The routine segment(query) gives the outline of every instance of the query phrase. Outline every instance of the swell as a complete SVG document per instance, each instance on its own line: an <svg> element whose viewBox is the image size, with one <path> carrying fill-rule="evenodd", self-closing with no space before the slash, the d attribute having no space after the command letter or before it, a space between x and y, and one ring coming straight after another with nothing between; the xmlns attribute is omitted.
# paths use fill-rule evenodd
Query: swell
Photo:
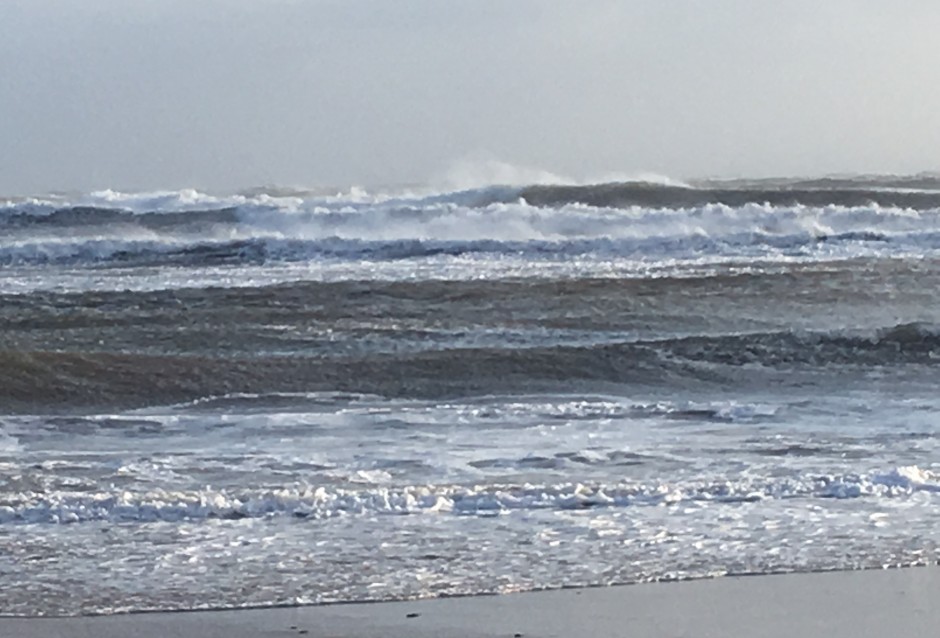
<svg viewBox="0 0 940 638"><path fill-rule="evenodd" d="M773 272L735 274L715 272L683 277L462 280L294 282L268 286L188 288L150 291L40 292L0 295L0 350L134 353L247 357L272 354L348 356L460 348L592 345L668 338L781 332L798 326L807 332L824 333L840 326L873 332L898 322L940 323L931 292L940 286L940 267L929 260L881 260L875 263L852 261L820 267L796 265Z"/></svg>
<svg viewBox="0 0 940 638"><path fill-rule="evenodd" d="M758 365L770 367L793 366L887 366L905 364L940 364L940 333L934 327L916 323L906 323L884 328L867 334L848 334L838 331L827 333L804 333L788 331L712 337L689 337L659 341L664 352L672 356L688 360L735 366Z"/></svg>
<svg viewBox="0 0 940 638"><path fill-rule="evenodd" d="M778 178L702 181L701 186L712 186L764 188L815 189L837 190L841 189L894 190L940 190L940 174L926 172L912 175L860 175L828 176L813 178Z"/></svg>
<svg viewBox="0 0 940 638"><path fill-rule="evenodd" d="M527 345L512 335L531 334L541 343L555 343L562 332L603 341L658 338L663 336L770 332L797 326L816 332L841 327L871 330L900 322L940 323L931 292L940 286L940 269L936 260L855 260L823 265L795 265L771 271L739 274L705 271L695 276L672 277L458 280L294 282L268 286L188 288L150 291L42 292L0 295L0 350L98 350L212 355L269 352L310 354L313 347L324 353L342 353L343 340L360 342L379 337L386 343L421 343L426 347L470 343L472 335L491 335L517 347Z"/></svg>
<svg viewBox="0 0 940 638"><path fill-rule="evenodd" d="M89 206L55 208L47 213L38 215L28 210L14 210L0 217L0 225L10 228L33 227L63 227L102 226L110 224L133 224L145 229L158 230L174 227L189 227L197 230L200 225L227 223L235 223L239 222L238 209L234 207L188 211L154 211L142 213L136 213L126 209Z"/></svg>
<svg viewBox="0 0 940 638"><path fill-rule="evenodd" d="M615 183L595 185L540 185L525 187L518 195L531 205L545 207L557 207L569 204L581 204L600 207L622 208L633 207L664 208L690 208L712 204L740 207L750 204L784 207L858 207L873 206L920 210L928 210L940 207L940 191L893 190L852 187L836 182L837 188L820 187L828 184L787 186L772 188L762 185L727 188L674 186L645 183Z"/></svg>
<svg viewBox="0 0 940 638"><path fill-rule="evenodd" d="M236 357L226 358L116 353L0 352L0 406L11 412L46 411L61 407L129 407L180 402L213 396L248 393L341 391L396 397L435 398L538 391L561 391L601 384L638 387L683 388L762 384L775 372L826 370L829 375L834 367L877 368L906 365L933 366L940 364L940 331L918 324L901 324L868 334L771 332L767 333L670 338L580 347L563 346L524 348L462 348L350 357Z"/></svg>
<svg viewBox="0 0 940 638"><path fill-rule="evenodd" d="M441 397L491 394L509 388L556 388L563 382L581 379L613 379L641 381L648 366L638 361L614 360L603 353L569 353L546 349L538 351L481 349L428 352L401 356L381 355L365 358L291 357L218 358L206 357L102 353L0 352L0 404L10 412L47 412L62 408L132 407L183 402L206 397L246 393L341 391L396 397Z"/></svg>

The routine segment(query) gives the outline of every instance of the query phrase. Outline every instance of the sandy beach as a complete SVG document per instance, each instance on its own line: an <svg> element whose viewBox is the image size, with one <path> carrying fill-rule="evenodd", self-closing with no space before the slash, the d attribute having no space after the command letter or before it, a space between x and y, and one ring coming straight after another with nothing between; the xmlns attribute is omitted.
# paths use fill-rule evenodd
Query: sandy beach
<svg viewBox="0 0 940 638"><path fill-rule="evenodd" d="M838 638L901 635L932 636L940 622L940 567L867 571L732 577L709 580L584 589L573 589L490 596L402 602L208 612L154 613L78 618L0 618L0 635L6 638L125 637L156 638L160 637L241 638L268 636L355 637L558 637L581 636L708 637L789 638L793 636Z"/></svg>

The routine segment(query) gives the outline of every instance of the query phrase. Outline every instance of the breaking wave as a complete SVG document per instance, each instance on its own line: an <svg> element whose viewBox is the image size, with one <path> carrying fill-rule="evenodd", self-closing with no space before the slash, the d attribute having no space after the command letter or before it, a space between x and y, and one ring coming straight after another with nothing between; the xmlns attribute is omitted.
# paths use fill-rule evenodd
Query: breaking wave
<svg viewBox="0 0 940 638"><path fill-rule="evenodd" d="M537 206L518 199L478 207L444 201L391 202L338 206L263 206L141 213L107 208L59 208L40 215L22 212L0 214L0 227L7 237L0 249L0 265L82 264L127 265L147 264L196 266L222 263L247 264L328 259L353 260L387 260L484 253L502 255L588 255L648 260L723 257L759 258L783 255L812 256L844 253L848 256L889 251L935 251L940 249L940 212L869 204L855 206L751 203L706 203L677 208L632 205L616 208L570 203L555 207Z"/></svg>

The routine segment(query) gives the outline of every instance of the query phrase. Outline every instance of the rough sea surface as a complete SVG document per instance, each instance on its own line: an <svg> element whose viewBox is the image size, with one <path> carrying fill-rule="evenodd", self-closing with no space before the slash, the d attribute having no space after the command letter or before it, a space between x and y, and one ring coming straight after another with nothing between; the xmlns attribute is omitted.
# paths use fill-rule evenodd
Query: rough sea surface
<svg viewBox="0 0 940 638"><path fill-rule="evenodd" d="M936 562L940 512L940 178L923 176L796 180L496 186L466 191L327 192L269 189L217 197L195 192L99 193L0 200L0 614L76 614L394 599L768 572L849 569Z"/></svg>

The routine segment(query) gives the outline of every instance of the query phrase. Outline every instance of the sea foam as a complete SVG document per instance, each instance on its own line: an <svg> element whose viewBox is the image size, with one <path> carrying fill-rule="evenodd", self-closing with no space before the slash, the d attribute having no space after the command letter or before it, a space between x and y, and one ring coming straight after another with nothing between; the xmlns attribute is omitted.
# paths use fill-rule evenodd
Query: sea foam
<svg viewBox="0 0 940 638"><path fill-rule="evenodd" d="M776 499L854 499L858 498L903 499L918 493L934 494L940 492L937 474L913 465L882 472L790 478L746 478L717 481L599 484L579 483L543 484L495 484L475 486L443 486L425 485L352 489L309 485L269 490L220 490L210 489L183 491L159 489L147 492L120 491L111 493L6 494L0 509L0 524L23 523L60 524L96 521L131 522L258 518L277 516L318 519L346 516L437 514L484 516L531 510L580 510L591 508L658 507L697 503L738 503ZM375 475L366 477L369 482L375 482Z"/></svg>

